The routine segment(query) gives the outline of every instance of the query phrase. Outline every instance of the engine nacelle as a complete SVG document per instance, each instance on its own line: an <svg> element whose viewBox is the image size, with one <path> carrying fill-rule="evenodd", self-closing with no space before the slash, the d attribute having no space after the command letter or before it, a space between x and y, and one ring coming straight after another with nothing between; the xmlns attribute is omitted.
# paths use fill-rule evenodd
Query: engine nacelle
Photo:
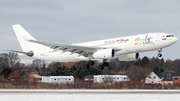
<svg viewBox="0 0 180 101"><path fill-rule="evenodd" d="M114 57L115 53L114 49L102 49L104 50L100 50L98 51L93 53L92 56L94 59L106 59Z"/></svg>
<svg viewBox="0 0 180 101"><path fill-rule="evenodd" d="M35 54L34 53L33 51L30 51L24 54L28 55L27 56L31 57Z"/></svg>
<svg viewBox="0 0 180 101"><path fill-rule="evenodd" d="M139 57L139 53L131 53L133 54L122 55L118 57L118 60L121 61L134 61L138 59Z"/></svg>

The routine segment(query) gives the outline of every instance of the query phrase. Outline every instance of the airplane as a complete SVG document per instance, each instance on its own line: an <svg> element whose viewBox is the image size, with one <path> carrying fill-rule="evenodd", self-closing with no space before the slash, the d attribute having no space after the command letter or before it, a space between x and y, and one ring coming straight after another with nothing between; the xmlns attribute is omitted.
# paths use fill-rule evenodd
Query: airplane
<svg viewBox="0 0 180 101"><path fill-rule="evenodd" d="M172 45L178 41L178 38L173 36L172 34L164 33L152 33L142 34L131 36L114 38L88 42L73 44L69 45L63 44L59 44L44 42L38 41L25 30L21 25L17 24L12 26L19 42L22 49L22 51L18 51L10 50L7 51L18 53L18 55L30 57L38 59L51 61L58 62L76 62L84 60L89 62L88 63L86 67L88 68L92 65L94 65L94 61L97 60L103 60L101 65L98 68L102 70L104 69L104 67L109 65L110 64L106 61L109 59L116 58L120 61L136 61L139 57L139 53L142 52L158 50L158 57L162 57L161 53L163 48L167 47Z"/></svg>

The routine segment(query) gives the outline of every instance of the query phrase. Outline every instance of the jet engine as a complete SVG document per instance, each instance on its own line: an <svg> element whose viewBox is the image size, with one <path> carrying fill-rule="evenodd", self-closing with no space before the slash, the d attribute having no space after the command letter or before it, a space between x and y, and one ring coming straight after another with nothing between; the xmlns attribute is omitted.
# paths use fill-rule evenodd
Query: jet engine
<svg viewBox="0 0 180 101"><path fill-rule="evenodd" d="M104 50L100 50L93 53L92 56L94 59L106 59L114 57L115 53L115 50L113 49L102 49Z"/></svg>
<svg viewBox="0 0 180 101"><path fill-rule="evenodd" d="M131 53L133 54L128 54L119 56L118 59L120 61L134 61L138 59L139 57L139 53Z"/></svg>
<svg viewBox="0 0 180 101"><path fill-rule="evenodd" d="M33 51L30 51L24 54L28 55L27 56L31 57L35 54L34 53Z"/></svg>

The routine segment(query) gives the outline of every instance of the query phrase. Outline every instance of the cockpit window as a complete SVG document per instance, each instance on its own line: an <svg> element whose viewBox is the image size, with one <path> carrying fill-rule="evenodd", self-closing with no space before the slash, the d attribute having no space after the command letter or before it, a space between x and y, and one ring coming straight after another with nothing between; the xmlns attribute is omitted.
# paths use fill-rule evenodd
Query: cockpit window
<svg viewBox="0 0 180 101"><path fill-rule="evenodd" d="M165 37L175 37L172 35L168 35Z"/></svg>

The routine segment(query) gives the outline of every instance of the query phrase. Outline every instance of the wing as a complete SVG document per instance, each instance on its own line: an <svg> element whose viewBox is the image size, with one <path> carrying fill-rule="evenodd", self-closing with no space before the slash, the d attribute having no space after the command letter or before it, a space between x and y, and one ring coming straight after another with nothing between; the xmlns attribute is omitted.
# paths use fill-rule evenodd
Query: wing
<svg viewBox="0 0 180 101"><path fill-rule="evenodd" d="M52 49L57 50L62 50L64 52L71 52L71 54L78 53L76 54L82 55L86 57L88 57L88 53L89 54L96 52L98 50L104 49L106 48L98 47L89 47L85 46L71 45L58 44L43 42L33 40L29 40L29 42L31 42L44 45L47 46L48 46Z"/></svg>

